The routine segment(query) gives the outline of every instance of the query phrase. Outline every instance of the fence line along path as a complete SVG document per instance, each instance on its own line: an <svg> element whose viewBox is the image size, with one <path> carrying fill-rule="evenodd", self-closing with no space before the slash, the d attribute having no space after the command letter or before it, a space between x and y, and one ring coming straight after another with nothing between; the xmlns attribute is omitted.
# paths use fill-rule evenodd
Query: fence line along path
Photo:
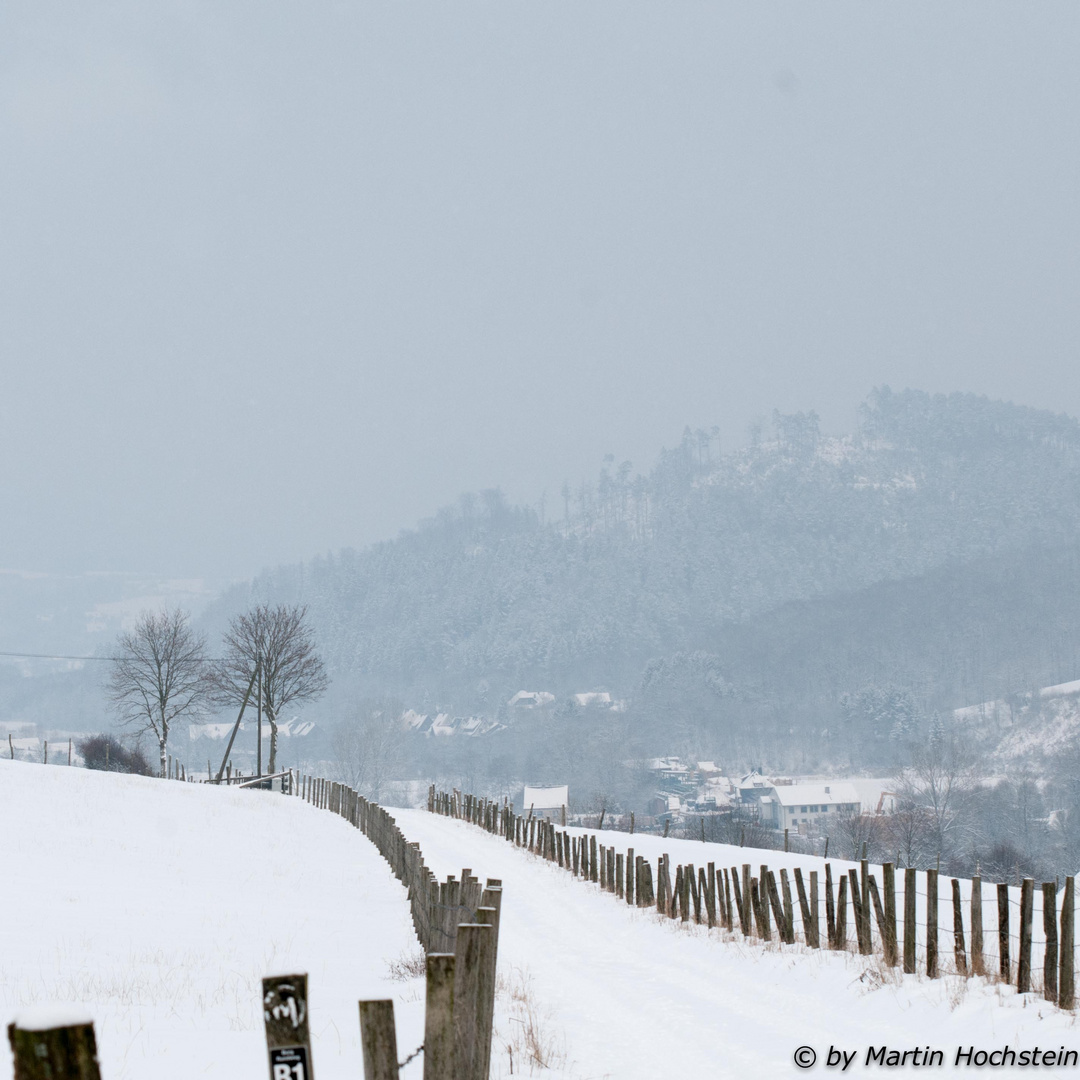
<svg viewBox="0 0 1080 1080"><path fill-rule="evenodd" d="M990 976L1015 985L1020 993L1037 992L1061 1009L1075 1009L1075 879L1067 876L1059 899L1058 883L1024 880L1018 894L1006 885L984 886L980 878L940 880L937 870L902 869L883 863L880 882L864 857L857 867L835 873L829 862L805 875L800 867L775 872L767 865L673 865L666 853L653 864L630 848L622 852L601 842L604 833L575 835L547 819L515 812L505 799L501 803L457 791L441 792L429 786L427 811L463 820L558 865L578 880L596 885L619 902L638 907L653 907L666 918L725 930L759 942L801 943L808 947L882 956L886 965L936 978L946 971L965 977Z"/></svg>

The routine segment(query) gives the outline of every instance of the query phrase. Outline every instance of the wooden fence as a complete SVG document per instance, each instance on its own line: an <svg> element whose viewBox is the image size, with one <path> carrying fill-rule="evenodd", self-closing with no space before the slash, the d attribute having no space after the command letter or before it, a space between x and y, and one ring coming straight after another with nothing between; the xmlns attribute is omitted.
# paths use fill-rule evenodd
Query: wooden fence
<svg viewBox="0 0 1080 1080"><path fill-rule="evenodd" d="M489 877L484 887L468 868L441 883L425 864L418 845L407 840L389 813L345 784L293 773L279 774L282 793L342 816L370 839L407 890L415 933L425 953L426 987L424 1042L399 1064L392 1000L359 1001L359 1016L365 1080L398 1080L400 1067L423 1053L423 1080L489 1080L493 1026L498 938L502 899L502 881ZM14 1060L15 1080L101 1080L93 1022L89 1021L44 1027L16 1020L7 1029ZM313 1074L306 973L263 979L263 1002L270 1080L310 1080ZM187 779L181 770L175 778Z"/></svg>
<svg viewBox="0 0 1080 1080"><path fill-rule="evenodd" d="M884 862L879 880L865 860L835 874L832 862L804 875L803 867L782 868L776 873L767 865L716 866L672 865L669 855L659 856L655 867L631 848L620 852L586 831L578 836L549 820L516 813L507 805L455 791L441 792L429 787L428 811L464 820L544 858L629 905L652 908L669 919L724 929L761 942L802 943L808 948L880 954L887 965L937 978L946 971L962 976L983 975L1014 983L1021 994L1034 991L1065 1010L1076 1006L1074 971L1075 879L1067 876L1059 901L1058 883L1024 880L1019 890L1002 884L984 886L980 879L940 879L937 870L901 869Z"/></svg>

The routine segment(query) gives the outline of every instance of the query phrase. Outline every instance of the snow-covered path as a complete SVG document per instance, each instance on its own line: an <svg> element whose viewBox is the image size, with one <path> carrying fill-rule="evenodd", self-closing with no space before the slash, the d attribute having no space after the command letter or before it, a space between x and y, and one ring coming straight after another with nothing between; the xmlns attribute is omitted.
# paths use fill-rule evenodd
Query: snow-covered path
<svg viewBox="0 0 1080 1080"><path fill-rule="evenodd" d="M782 1076L799 1074L791 1059L796 1048L807 1044L818 1051L820 1071L830 1045L860 1052L847 1074L861 1072L868 1045L903 1049L928 1046L944 1049L949 1072L958 1045L1080 1048L1080 1032L1073 1017L1008 988L988 987L983 982L882 975L857 958L790 947L766 949L723 939L722 932L680 928L650 912L635 910L553 865L462 822L417 811L394 810L395 819L409 838L419 842L429 866L441 877L467 866L476 874L503 878L504 898L499 957L501 971L527 970L538 1005L548 1011L547 1028L566 1050L560 1071L571 1077L641 1078L679 1073L694 1076ZM749 852L685 841L609 835L621 851L631 844L650 859L666 849L675 861L739 863ZM783 854L761 853L776 868L789 862ZM1043 1075L1075 1075L1075 1069L1039 1069ZM503 1033L512 1026L501 1011L496 1024Z"/></svg>
<svg viewBox="0 0 1080 1080"><path fill-rule="evenodd" d="M96 1020L104 1080L178 1080L196 1075L232 1080L263 1078L266 1064L259 999L261 977L284 969L309 972L315 1067L321 1080L361 1076L356 1000L369 997L394 997L402 1059L422 1038L423 980L388 978L391 961L420 953L409 920L406 894L370 843L344 820L294 798L0 761L0 1022L5 1024L30 1001L80 1001ZM630 1080L681 1073L697 1076L792 1076L792 1051L805 1043L824 1057L831 1044L860 1052L848 1075L862 1072L866 1046L942 1048L951 1060L957 1045L1080 1048L1076 1021L1034 998L981 983L882 976L857 958L793 948L762 949L698 928L683 928L636 909L475 827L418 811L394 810L395 818L439 877L470 867L477 875L503 878L505 892L499 955L503 985L497 1001L492 1077L519 1075ZM635 850L653 860L666 849L675 861L739 863L748 851L636 835ZM529 1064L529 1028L547 1051L548 1070ZM804 857L767 853L771 866L792 865ZM0 1077L12 1073L6 1040L0 1048ZM422 1057L402 1071L403 1080L420 1080ZM1041 1075L1075 1075L1076 1069L1049 1068Z"/></svg>

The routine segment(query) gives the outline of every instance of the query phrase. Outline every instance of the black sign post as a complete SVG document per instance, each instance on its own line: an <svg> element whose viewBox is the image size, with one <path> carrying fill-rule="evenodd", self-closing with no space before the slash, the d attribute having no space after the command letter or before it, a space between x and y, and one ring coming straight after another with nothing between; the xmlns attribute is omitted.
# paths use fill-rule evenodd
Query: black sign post
<svg viewBox="0 0 1080 1080"><path fill-rule="evenodd" d="M298 974L263 978L264 1017L270 1069L270 1080L313 1080L308 1018L306 974Z"/></svg>

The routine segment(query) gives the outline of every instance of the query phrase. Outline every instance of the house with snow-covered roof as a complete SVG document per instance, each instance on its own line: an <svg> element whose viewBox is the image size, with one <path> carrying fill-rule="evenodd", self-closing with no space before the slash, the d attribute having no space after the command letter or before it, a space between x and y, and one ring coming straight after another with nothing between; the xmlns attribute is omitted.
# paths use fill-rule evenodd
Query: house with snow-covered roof
<svg viewBox="0 0 1080 1080"><path fill-rule="evenodd" d="M528 691L520 690L508 702L509 707L530 709L543 707L555 701L555 695L549 692L541 691Z"/></svg>
<svg viewBox="0 0 1080 1080"><path fill-rule="evenodd" d="M823 828L840 816L861 813L861 804L858 792L852 783L840 781L816 783L773 785L759 796L762 823L778 829Z"/></svg>
<svg viewBox="0 0 1080 1080"><path fill-rule="evenodd" d="M562 814L568 803L568 784L556 787L537 787L525 786L522 801L522 813L538 817L552 819L561 819Z"/></svg>

